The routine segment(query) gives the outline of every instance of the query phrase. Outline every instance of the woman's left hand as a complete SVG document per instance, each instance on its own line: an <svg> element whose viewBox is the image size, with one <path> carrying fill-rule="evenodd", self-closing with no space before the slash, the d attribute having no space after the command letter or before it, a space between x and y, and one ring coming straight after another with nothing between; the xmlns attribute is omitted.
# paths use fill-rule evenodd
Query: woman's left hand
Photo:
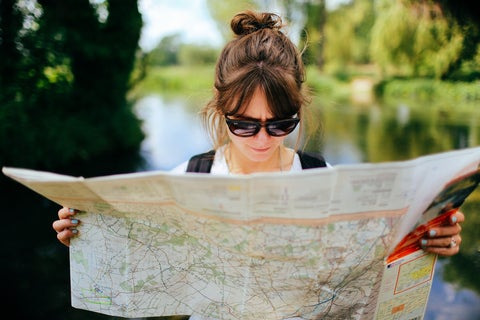
<svg viewBox="0 0 480 320"><path fill-rule="evenodd" d="M462 241L460 234L461 230L460 223L464 222L465 218L463 213L457 211L455 214L451 215L447 224L429 229L424 238L420 240L420 244L424 251L438 254L442 256L453 256L459 252L459 247Z"/></svg>

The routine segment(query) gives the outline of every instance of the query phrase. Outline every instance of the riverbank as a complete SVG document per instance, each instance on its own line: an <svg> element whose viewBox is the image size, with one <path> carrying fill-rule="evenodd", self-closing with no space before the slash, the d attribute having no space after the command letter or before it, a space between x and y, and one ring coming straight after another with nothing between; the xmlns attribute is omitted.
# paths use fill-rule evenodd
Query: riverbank
<svg viewBox="0 0 480 320"><path fill-rule="evenodd" d="M349 101L365 104L371 103L375 99L381 99L388 102L401 100L407 102L421 101L423 106L427 100L433 106L455 106L455 108L474 108L480 101L480 80L471 82L461 81L451 82L432 79L394 79L379 81L371 74L360 74L338 77L332 76L322 73L314 67L308 66L306 82L316 95L325 96L336 102ZM196 95L209 96L213 85L214 65L203 65L201 66L179 66L157 67L148 69L146 77L130 92L130 97L134 98L157 92Z"/></svg>

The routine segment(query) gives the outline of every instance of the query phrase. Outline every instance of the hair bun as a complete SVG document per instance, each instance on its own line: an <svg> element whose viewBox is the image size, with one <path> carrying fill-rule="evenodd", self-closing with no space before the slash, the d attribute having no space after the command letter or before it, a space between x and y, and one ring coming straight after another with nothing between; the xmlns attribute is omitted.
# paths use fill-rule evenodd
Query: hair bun
<svg viewBox="0 0 480 320"><path fill-rule="evenodd" d="M240 36L246 35L257 31L263 29L274 29L279 30L282 26L282 22L281 18L277 14L271 13L256 13L252 11L244 11L234 16L231 22L231 28L235 35Z"/></svg>

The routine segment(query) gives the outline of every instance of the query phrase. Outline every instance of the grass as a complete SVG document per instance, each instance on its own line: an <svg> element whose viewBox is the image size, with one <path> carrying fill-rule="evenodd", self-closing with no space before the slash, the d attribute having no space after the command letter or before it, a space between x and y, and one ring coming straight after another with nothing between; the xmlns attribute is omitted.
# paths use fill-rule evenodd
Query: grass
<svg viewBox="0 0 480 320"><path fill-rule="evenodd" d="M200 66L176 66L154 67L149 69L145 78L134 88L130 91L130 96L135 97L143 96L149 94L156 93L169 94L202 93L206 92L210 93L213 86L215 65L202 65ZM307 68L307 84L316 94L341 97L349 96L349 84L343 81L322 74L312 67Z"/></svg>
<svg viewBox="0 0 480 320"><path fill-rule="evenodd" d="M134 97L144 96L153 93L182 94L188 93L190 94L206 92L210 93L213 86L214 74L214 65L202 65L200 66L177 66L155 67L148 69L146 77L130 92L130 95Z"/></svg>
<svg viewBox="0 0 480 320"><path fill-rule="evenodd" d="M385 101L395 101L420 102L424 106L426 102L432 102L431 105L458 106L470 109L480 101L480 81L472 82L447 82L431 79L390 79L378 83L375 87L375 96ZM164 95L180 95L197 96L203 99L210 96L212 92L214 77L214 65L201 65L199 66L177 66L153 67L149 69L145 78L130 92L130 96L134 98L156 93ZM350 80L355 77L335 77L322 73L313 67L308 67L306 82L316 96L328 97L331 101L347 101L352 94Z"/></svg>

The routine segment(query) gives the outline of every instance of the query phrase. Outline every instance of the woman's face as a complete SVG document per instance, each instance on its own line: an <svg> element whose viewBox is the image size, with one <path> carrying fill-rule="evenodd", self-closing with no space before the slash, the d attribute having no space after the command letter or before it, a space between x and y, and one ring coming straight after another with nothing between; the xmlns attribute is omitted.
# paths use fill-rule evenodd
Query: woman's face
<svg viewBox="0 0 480 320"><path fill-rule="evenodd" d="M283 143L285 136L279 137L274 137L269 135L263 126L260 131L255 135L250 137L240 137L235 135L228 130L230 140L236 150L248 160L254 162L264 162L272 159L274 155L278 155L276 152L279 146ZM240 120L246 120L267 121L273 119L274 115L270 112L265 94L261 89L257 88L254 93L250 102L246 107L241 115L236 115L230 116L230 118Z"/></svg>

